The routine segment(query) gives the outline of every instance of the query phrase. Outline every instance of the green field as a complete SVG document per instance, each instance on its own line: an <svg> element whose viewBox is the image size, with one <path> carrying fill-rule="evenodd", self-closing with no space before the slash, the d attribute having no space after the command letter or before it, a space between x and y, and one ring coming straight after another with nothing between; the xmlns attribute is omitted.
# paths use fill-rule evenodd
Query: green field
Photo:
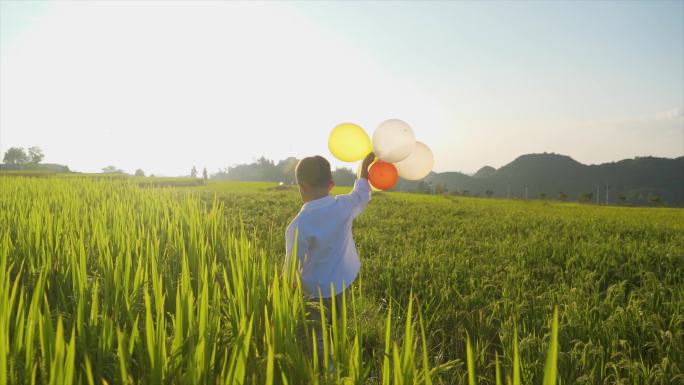
<svg viewBox="0 0 684 385"><path fill-rule="evenodd" d="M147 178L41 177L0 176L0 384L273 384L345 383L370 384L485 384L545 384L557 373L559 384L684 384L684 209L651 209L386 193L375 193L367 211L355 221L354 234L363 269L346 313L326 336L329 362L319 362L309 351L311 336L303 332L304 301L290 274L281 275L284 250L284 229L302 204L295 188L266 183L200 183ZM552 321L555 307L559 312L557 365L553 364ZM468 335L473 347L468 355Z"/></svg>

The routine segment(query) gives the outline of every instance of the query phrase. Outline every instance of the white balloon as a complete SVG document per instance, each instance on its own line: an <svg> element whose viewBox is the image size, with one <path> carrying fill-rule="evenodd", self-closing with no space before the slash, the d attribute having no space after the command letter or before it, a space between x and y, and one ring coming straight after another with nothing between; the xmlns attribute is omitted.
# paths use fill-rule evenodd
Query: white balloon
<svg viewBox="0 0 684 385"><path fill-rule="evenodd" d="M397 169L399 177L409 180L418 180L427 176L432 170L434 162L433 154L429 147L421 142L416 141L412 153L405 159L394 164Z"/></svg>
<svg viewBox="0 0 684 385"><path fill-rule="evenodd" d="M408 124L401 120L395 119L391 119L385 121L378 126L373 135L372 140L374 153L381 160L392 163L400 161L408 157L412 153L416 140L412 129Z"/></svg>

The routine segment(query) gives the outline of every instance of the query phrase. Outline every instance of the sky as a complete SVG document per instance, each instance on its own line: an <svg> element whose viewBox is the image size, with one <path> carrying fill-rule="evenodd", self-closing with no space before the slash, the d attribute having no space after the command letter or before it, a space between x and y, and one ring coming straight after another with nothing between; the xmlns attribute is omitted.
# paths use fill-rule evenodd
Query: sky
<svg viewBox="0 0 684 385"><path fill-rule="evenodd" d="M111 164L130 173L139 168L156 175L187 175L193 165L213 172L263 156L275 160L319 154L331 159L334 166L356 167L333 159L326 142L332 127L343 122L356 122L370 134L384 119L398 118L410 124L417 138L433 150L436 171L474 172L484 165L499 167L526 153L556 152L589 165L642 156L678 157L684 155L684 1L506 2L289 2L77 1L37 2L0 0L0 153L11 147L41 146L46 155L44 162L67 164L73 171L96 172Z"/></svg>

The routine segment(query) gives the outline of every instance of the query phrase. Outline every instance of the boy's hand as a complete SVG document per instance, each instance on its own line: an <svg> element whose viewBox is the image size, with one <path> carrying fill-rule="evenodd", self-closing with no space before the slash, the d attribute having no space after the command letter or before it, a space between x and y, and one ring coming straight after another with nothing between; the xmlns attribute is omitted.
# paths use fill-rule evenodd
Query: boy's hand
<svg viewBox="0 0 684 385"><path fill-rule="evenodd" d="M370 152L363 161L362 164L361 168L362 168L360 177L363 178L367 179L368 177L368 169L375 159L376 158L374 152Z"/></svg>

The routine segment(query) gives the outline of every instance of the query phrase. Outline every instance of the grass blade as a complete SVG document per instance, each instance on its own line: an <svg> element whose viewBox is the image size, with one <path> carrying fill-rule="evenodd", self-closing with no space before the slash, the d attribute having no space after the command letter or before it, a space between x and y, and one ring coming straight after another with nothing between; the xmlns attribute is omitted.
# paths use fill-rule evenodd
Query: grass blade
<svg viewBox="0 0 684 385"><path fill-rule="evenodd" d="M551 337L547 359L544 371L543 385L556 385L557 379L558 343L558 306L554 307L552 326Z"/></svg>
<svg viewBox="0 0 684 385"><path fill-rule="evenodd" d="M467 335L466 342L466 351L467 361L468 379L469 385L475 385L476 383L475 377L474 356L472 347L470 337L471 336Z"/></svg>

